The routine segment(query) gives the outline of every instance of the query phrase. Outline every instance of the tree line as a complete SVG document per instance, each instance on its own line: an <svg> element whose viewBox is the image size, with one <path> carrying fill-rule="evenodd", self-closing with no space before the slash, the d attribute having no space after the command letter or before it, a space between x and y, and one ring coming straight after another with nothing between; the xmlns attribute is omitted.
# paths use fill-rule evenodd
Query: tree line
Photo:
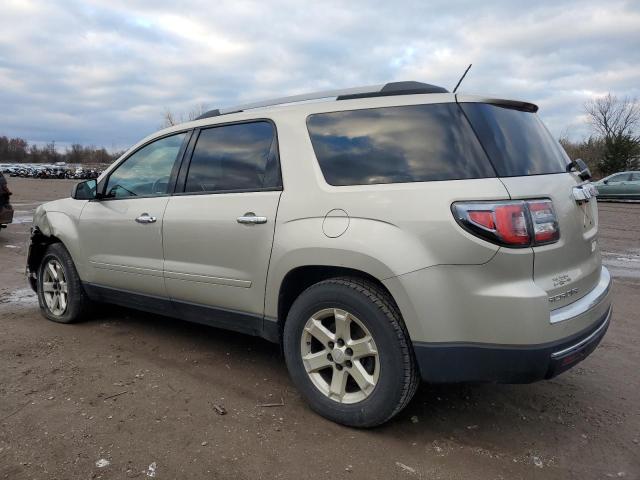
<svg viewBox="0 0 640 480"><path fill-rule="evenodd" d="M39 147L37 144L30 144L25 140L20 137L12 138L5 136L0 136L0 162L5 163L41 163L50 164L58 162L62 162L84 164L110 164L124 152L116 152L110 153L104 147L86 146L78 144L73 144L66 148L64 152L58 152L55 146L55 141Z"/></svg>

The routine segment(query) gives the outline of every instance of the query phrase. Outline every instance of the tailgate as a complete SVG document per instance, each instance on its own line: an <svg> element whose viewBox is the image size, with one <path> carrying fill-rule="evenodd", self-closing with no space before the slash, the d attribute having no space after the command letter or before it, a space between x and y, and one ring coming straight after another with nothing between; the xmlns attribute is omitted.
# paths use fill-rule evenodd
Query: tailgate
<svg viewBox="0 0 640 480"><path fill-rule="evenodd" d="M549 245L534 247L534 282L548 293L550 310L564 306L577 300L585 295L595 287L599 280L601 268L601 261L597 238L598 226L597 203L595 198L579 203L574 199L572 189L580 183L576 175L568 173L521 177L501 178L513 199L548 198L552 200L560 231L560 238L558 242Z"/></svg>

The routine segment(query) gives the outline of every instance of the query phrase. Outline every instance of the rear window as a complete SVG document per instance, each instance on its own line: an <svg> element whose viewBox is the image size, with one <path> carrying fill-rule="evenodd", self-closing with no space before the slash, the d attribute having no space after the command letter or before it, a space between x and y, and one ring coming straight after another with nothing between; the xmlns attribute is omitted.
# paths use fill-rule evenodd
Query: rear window
<svg viewBox="0 0 640 480"><path fill-rule="evenodd" d="M558 141L554 139L536 114L496 105L480 103L461 103L462 107L489 156L499 177L560 173L565 172L569 159Z"/></svg>
<svg viewBox="0 0 640 480"><path fill-rule="evenodd" d="M307 125L314 150L324 177L329 184L338 186L414 182L495 177L495 173L474 133L456 103L390 107L316 114L308 116Z"/></svg>

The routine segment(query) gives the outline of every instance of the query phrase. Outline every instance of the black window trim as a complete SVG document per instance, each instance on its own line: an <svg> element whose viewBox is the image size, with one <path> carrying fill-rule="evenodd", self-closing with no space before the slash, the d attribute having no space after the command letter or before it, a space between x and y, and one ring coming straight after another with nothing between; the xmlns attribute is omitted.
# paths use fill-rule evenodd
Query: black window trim
<svg viewBox="0 0 640 480"><path fill-rule="evenodd" d="M269 118L254 118L252 119L226 122L213 124L195 128L188 144L188 148L184 151L172 196L179 196L206 195L211 195L235 193L252 193L259 192L280 191L284 191L284 183L280 159L278 130L274 121ZM275 187L269 187L246 189L222 190L215 191L189 192L186 191L186 185L188 173L196 144L202 130L220 127L252 123L258 123L265 122L270 123L274 131L275 151L275 160L277 165L280 185Z"/></svg>
<svg viewBox="0 0 640 480"><path fill-rule="evenodd" d="M104 201L127 200L149 198L158 198L170 196L175 189L179 168L182 163L185 153L194 133L194 128L188 128L169 133L153 138L141 145L125 157L120 160L98 184L96 190L101 196L93 201ZM178 135L183 133L187 134L181 145L173 165L170 175L168 188L168 192L164 194L156 194L125 197L109 197L105 196L105 191L111 176L121 165L138 152L147 146L157 141L173 136Z"/></svg>

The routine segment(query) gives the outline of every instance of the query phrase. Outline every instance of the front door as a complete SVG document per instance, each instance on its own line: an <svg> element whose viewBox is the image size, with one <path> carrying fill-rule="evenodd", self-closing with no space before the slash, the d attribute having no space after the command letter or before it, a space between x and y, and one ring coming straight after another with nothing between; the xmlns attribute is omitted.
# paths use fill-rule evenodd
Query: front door
<svg viewBox="0 0 640 480"><path fill-rule="evenodd" d="M84 255L88 262L88 282L95 285L150 295L166 297L163 273L162 225L164 212L169 199L169 191L173 186L170 180L175 174L176 162L188 133L180 133L154 141L137 150L115 169L106 180L103 198L88 202L81 214L79 227Z"/></svg>
<svg viewBox="0 0 640 480"><path fill-rule="evenodd" d="M264 308L265 285L272 245L278 204L281 192L281 181L274 125L267 120L214 127L201 130L191 156L181 193L177 192L170 199L164 216L163 239L165 255L164 273L168 294L185 315L206 323L208 314L226 319L228 328L250 331L252 320L260 324ZM248 322L245 326L237 323Z"/></svg>

